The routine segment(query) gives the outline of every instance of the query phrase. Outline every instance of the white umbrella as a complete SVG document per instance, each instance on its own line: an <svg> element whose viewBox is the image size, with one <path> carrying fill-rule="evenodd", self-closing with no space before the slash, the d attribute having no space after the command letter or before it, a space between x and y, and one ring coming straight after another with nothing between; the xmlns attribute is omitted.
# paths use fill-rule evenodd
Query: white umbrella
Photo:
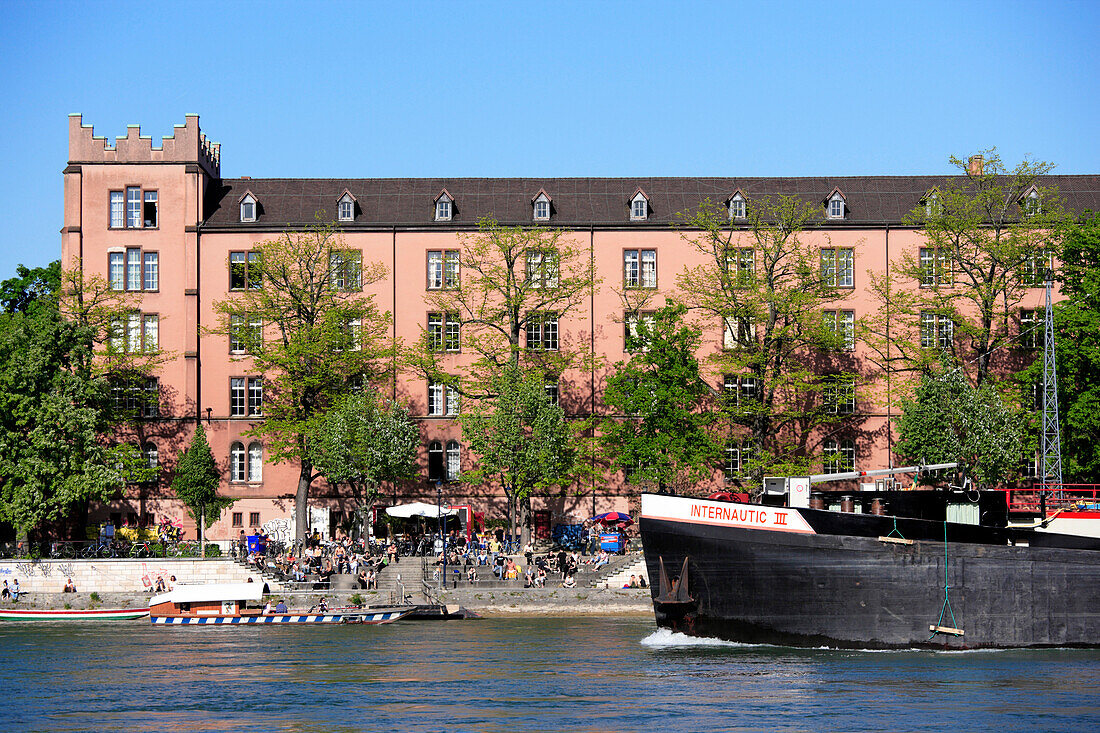
<svg viewBox="0 0 1100 733"><path fill-rule="evenodd" d="M414 516L427 517L429 518L443 516L454 516L458 514L458 510L443 505L441 512L439 506L435 504L429 504L421 502L411 502L413 503L386 508L386 513L390 516L401 518L409 518Z"/></svg>

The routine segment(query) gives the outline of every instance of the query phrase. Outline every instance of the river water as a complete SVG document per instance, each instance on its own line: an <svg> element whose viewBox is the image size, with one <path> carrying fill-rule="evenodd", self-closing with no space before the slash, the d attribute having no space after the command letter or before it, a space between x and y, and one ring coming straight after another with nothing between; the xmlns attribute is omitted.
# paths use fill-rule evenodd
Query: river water
<svg viewBox="0 0 1100 733"><path fill-rule="evenodd" d="M795 649L698 641L656 630L650 619L634 618L537 618L395 623L387 626L153 628L147 621L59 626L0 622L0 688L4 693L0 718L11 731L540 731L932 731L948 729L1014 731L1100 731L1100 651L863 652Z"/></svg>

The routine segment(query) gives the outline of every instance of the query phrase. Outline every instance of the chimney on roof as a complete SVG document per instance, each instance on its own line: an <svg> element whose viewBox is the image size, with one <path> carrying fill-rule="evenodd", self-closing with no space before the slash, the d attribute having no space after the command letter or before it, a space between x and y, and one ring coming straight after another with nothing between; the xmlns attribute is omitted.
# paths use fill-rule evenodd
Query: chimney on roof
<svg viewBox="0 0 1100 733"><path fill-rule="evenodd" d="M251 180L251 177L249 176L241 176L241 179L244 180Z"/></svg>
<svg viewBox="0 0 1100 733"><path fill-rule="evenodd" d="M983 155L972 155L969 159L967 172L969 176L981 176L983 172Z"/></svg>

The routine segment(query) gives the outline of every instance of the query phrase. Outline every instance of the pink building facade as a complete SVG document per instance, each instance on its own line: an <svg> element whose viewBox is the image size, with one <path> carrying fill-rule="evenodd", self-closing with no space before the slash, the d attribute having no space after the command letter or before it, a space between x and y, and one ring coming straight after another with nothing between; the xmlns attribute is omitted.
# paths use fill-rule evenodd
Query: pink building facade
<svg viewBox="0 0 1100 733"><path fill-rule="evenodd" d="M99 509L101 517L132 523L186 516L168 486L172 466L200 420L225 477L221 492L237 501L208 532L217 540L291 521L298 465L272 463L262 443L245 435L262 410L262 375L223 338L204 331L216 325L215 303L232 297L231 261L245 262L254 244L312 223L319 210L338 223L346 248L361 251L363 263L382 263L388 276L367 288L380 309L392 313L392 335L410 345L421 336L430 310L426 302L440 260L461 249L460 235L476 230L479 218L491 215L503 224L559 227L592 258L601 285L559 323L558 339L596 356L595 365L561 375L560 402L571 418L606 413L599 394L613 363L625 360L623 288L627 284L650 290L654 306L675 295L677 275L702 260L672 227L677 213L693 210L705 200L729 202L732 196L795 194L822 202L822 218L803 234L808 244L852 251L851 295L837 307L860 319L879 307L869 288L872 273L885 274L891 260L922 247L921 234L904 219L944 177L892 176L818 178L230 179L220 177L220 146L207 140L193 114L158 146L135 126L114 141L98 136L76 115L70 117L68 164L64 171L63 267L101 278L140 299L140 338L153 341L167 356L145 392L156 399L129 437L165 469L156 484L129 488L125 497ZM472 465L459 425L444 401L432 400L426 381L401 373L392 388L395 397L409 405L422 428L424 480L392 488L386 503L437 499L430 461L449 474ZM856 343L852 356L868 383L859 385L846 444L857 470L890 465L898 394L888 400L881 380L869 375L864 345ZM615 475L577 487L565 496L535 501L544 523L576 522L598 511L629 510L636 494ZM501 516L505 504L498 487L447 483L442 501ZM1075 209L1100 208L1100 176L1050 176ZM353 507L318 480L310 496L323 532ZM723 347L723 325L704 325L702 355ZM446 369L460 374L472 357L462 352L444 355ZM1042 308L1043 289L1037 286L1027 293L1020 310ZM724 484L724 466L716 466L713 485ZM712 373L707 378L721 390L724 376ZM809 444L818 453L824 436Z"/></svg>

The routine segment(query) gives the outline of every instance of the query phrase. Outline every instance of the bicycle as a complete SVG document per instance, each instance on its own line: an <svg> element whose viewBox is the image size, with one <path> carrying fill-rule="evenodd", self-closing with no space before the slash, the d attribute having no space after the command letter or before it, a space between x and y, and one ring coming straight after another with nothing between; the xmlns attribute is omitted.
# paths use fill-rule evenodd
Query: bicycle
<svg viewBox="0 0 1100 733"><path fill-rule="evenodd" d="M171 544L168 548L167 555L173 557L194 557L199 554L199 547L197 542L191 541L178 541Z"/></svg>
<svg viewBox="0 0 1100 733"><path fill-rule="evenodd" d="M156 556L156 552L148 540L145 540L131 544L129 555L132 558L150 558Z"/></svg>
<svg viewBox="0 0 1100 733"><path fill-rule="evenodd" d="M59 541L51 544L50 553L50 557L56 559L72 559L77 557L77 548L72 542L66 541Z"/></svg>

